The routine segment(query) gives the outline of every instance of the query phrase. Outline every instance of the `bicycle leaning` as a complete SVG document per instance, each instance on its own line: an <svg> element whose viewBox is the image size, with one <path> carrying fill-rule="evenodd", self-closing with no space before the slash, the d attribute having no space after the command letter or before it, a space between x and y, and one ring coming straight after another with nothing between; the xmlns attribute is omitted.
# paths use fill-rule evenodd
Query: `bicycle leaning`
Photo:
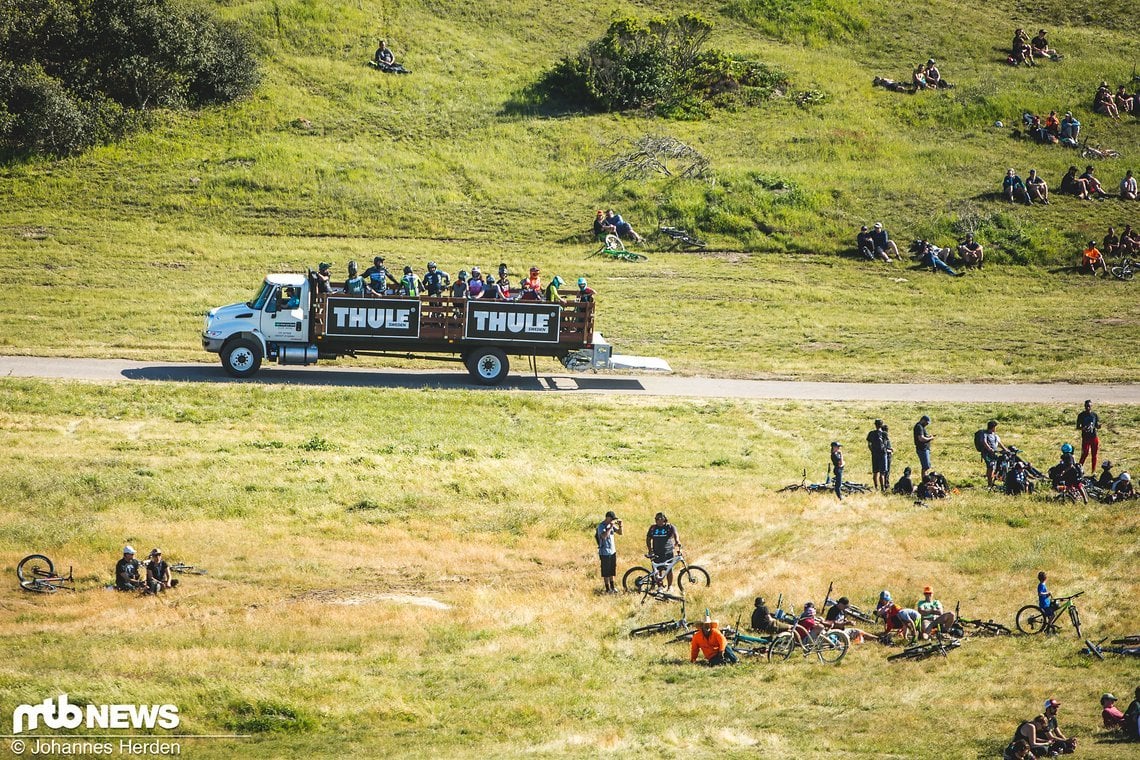
<svg viewBox="0 0 1140 760"><path fill-rule="evenodd" d="M1017 612L1016 619L1016 626L1022 633L1030 635L1046 632L1051 633L1058 633L1057 622L1066 611L1078 638L1082 638L1081 633L1081 623L1078 609L1072 601L1085 592L1079 592L1070 596L1054 598L1054 605L1051 612L1047 612L1037 605L1026 605Z"/></svg>

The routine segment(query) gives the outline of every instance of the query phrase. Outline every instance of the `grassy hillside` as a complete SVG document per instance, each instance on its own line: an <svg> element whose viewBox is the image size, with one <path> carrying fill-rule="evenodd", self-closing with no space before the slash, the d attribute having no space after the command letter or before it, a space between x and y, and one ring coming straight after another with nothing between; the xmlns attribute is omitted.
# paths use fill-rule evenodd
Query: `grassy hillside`
<svg viewBox="0 0 1140 760"><path fill-rule="evenodd" d="M899 2L731 2L712 4L574 4L551 13L545 3L326 2L260 1L218 4L219 11L252 29L264 55L264 82L255 97L231 109L157 116L154 130L69 160L11 163L0 168L0 309L8 325L4 351L189 358L197 355L194 333L202 310L249 293L267 268L295 270L323 259L343 264L386 251L395 262L437 260L448 270L505 260L519 270L534 261L565 276L590 275L605 297L599 326L622 350L666 356L683 370L729 374L872 377L846 358L878 349L890 374L913 370L921 376L1123 379L1119 357L1136 354L1136 298L1115 283L1091 284L1053 269L1072 262L1080 242L1135 219L1135 205L1058 199L1050 208L1013 206L991 198L1005 167L1036 168L1055 184L1069 162L1083 163L1070 151L1013 140L993 122L1016 123L1021 110L1074 109L1094 141L1118 148L1126 159L1099 167L1112 186L1140 146L1135 119L1114 123L1087 111L1097 81L1127 82L1136 57L1135 8L1130 3L944 3L919 11ZM718 112L703 122L664 121L636 113L616 115L555 112L525 100L526 86L619 15L672 12L697 9L717 24L711 45L769 62L787 73L794 91L819 90L825 102L803 109L789 96L758 108ZM1038 268L988 269L961 286L916 273L872 274L863 262L791 257L848 250L859 223L882 219L900 242L922 235L947 243L964 222L976 226L994 261L1036 262ZM594 208L613 205L645 232L663 219L698 229L721 254L659 254L645 266L615 266L583 258L591 249L583 235ZM644 134L671 134L699 148L711 161L712 180L611 180L594 166ZM1067 59L1026 70L1005 66L1001 54L1015 25L1036 29L1043 18ZM957 89L909 96L871 87L873 75L902 76L931 55ZM957 324L980 309L1014 321L1017 349L993 366L971 351L992 328ZM363 66L382 34L415 74L386 76ZM1090 362L1079 358L1061 322L1084 316ZM920 326L934 322L955 335L948 345ZM874 294L875 308L848 296L862 289ZM921 356L946 357L933 366Z"/></svg>
<svg viewBox="0 0 1140 760"><path fill-rule="evenodd" d="M403 757L427 751L436 756L716 756L995 757L1019 719L1036 713L1046 695L1062 699L1064 726L1082 739L1081 756L1115 759L1122 749L1101 737L1096 700L1103 691L1129 692L1140 676L1135 660L1090 661L1069 629L1053 639L971 640L948 658L919 666L888 664L879 644L861 644L836 670L799 661L715 671L689 667L683 646L628 639L628 631L674 611L599 594L590 528L609 507L624 518L628 533L619 539L619 572L637 562L644 529L659 508L678 526L690 559L710 569L713 584L692 597L690 617L708 607L725 623L746 615L756 594L819 604L829 582L864 606L884 587L908 601L927 583L970 615L1010 622L1017 608L1033 600L1036 570L1047 568L1056 594L1085 590L1080 605L1091 637L1136 630L1137 511L1096 505L1060 508L1044 498L1011 499L985 491L970 440L979 420L998 413L1005 435L1043 465L1069 433L1069 411L1030 405L1000 411L977 406L933 407L936 462L962 492L926 509L883 495L848 499L774 494L803 467L822 474L829 439L848 442L851 477L866 480L867 457L858 442L875 414L893 424L901 464L913 463L904 431L921 410L905 405L566 400L500 394L387 392L383 425L376 425L374 392L233 386L58 384L7 380L0 384L0 461L8 485L0 496L0 607L7 611L0 623L0 705L37 701L66 689L75 701L175 702L186 733L252 733L246 742L184 742L189 757ZM102 591L123 541L210 569L159 600ZM82 592L41 597L21 593L12 581L15 562L33 550L75 567ZM1137 409L1103 407L1105 455L1136 462ZM493 425L453 425L456 419L493 420Z"/></svg>

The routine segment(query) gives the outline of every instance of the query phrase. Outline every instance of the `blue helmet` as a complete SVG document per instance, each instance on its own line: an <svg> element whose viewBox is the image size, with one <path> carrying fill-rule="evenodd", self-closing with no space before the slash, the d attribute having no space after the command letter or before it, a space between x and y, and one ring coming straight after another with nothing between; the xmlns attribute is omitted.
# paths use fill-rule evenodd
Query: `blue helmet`
<svg viewBox="0 0 1140 760"><path fill-rule="evenodd" d="M891 594L887 590L883 590L880 594L879 599L882 602L888 602L892 600Z"/></svg>
<svg viewBox="0 0 1140 760"><path fill-rule="evenodd" d="M1064 443L1061 447L1062 453L1069 454L1073 453L1073 449L1072 445L1068 443Z"/></svg>

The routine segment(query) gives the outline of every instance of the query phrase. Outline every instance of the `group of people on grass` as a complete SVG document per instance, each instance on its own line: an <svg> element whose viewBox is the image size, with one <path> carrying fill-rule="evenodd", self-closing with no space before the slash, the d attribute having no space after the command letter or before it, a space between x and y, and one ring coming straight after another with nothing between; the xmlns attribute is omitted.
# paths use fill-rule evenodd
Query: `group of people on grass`
<svg viewBox="0 0 1140 760"><path fill-rule="evenodd" d="M933 271L941 271L952 276L962 275L952 267L957 266L983 268L985 249L975 238L972 232L967 234L954 248L940 248L925 240L915 240L909 249L921 266L928 267ZM856 247L861 256L870 260L879 260L887 262L904 260L896 243L892 240L881 222L876 222L872 229L863 224L856 238Z"/></svg>
<svg viewBox="0 0 1140 760"><path fill-rule="evenodd" d="M1140 254L1140 232L1134 231L1131 225L1125 225L1121 233L1117 235L1115 227L1109 227L1098 248L1096 239L1091 239L1082 253L1078 266L1079 271L1090 273L1094 275L1099 271L1108 272L1108 266L1107 261L1108 257L1118 258L1135 256Z"/></svg>
<svg viewBox="0 0 1140 760"><path fill-rule="evenodd" d="M616 235L620 238L632 240L639 243L644 242L644 238L634 230L631 225L612 209L597 210L593 225L593 233L596 240L604 240L607 235Z"/></svg>
<svg viewBox="0 0 1140 760"><path fill-rule="evenodd" d="M410 265L403 267L403 275L399 280L385 267L385 256L376 255L372 267L360 272L355 261L348 262L348 277L339 288L333 285L330 262L322 262L314 276L317 293L341 293L345 295L363 297L418 297L422 294L432 297L443 297L490 300L516 300L566 303L559 290L566 282L556 275L544 286L540 270L536 265L531 267L527 276L520 279L516 289L511 280L508 264L500 263L496 277L489 273L485 277L479 266L473 266L470 272L461 269L454 280L433 261L427 263L426 272L421 279ZM594 301L597 292L589 286L585 276L578 279L577 301L588 302Z"/></svg>
<svg viewBox="0 0 1140 760"><path fill-rule="evenodd" d="M1137 108L1137 104L1140 99L1140 91L1129 93L1125 85L1119 85L1114 94L1107 81L1102 81L1098 87L1094 96L1093 107L1094 112L1103 114L1113 119L1119 120L1122 113L1140 116L1140 109Z"/></svg>
<svg viewBox="0 0 1140 760"><path fill-rule="evenodd" d="M921 63L913 69L911 79L909 83L882 77L875 77L871 83L875 86L880 86L893 91L899 92L914 93L925 90L947 89L954 86L943 79L935 61L932 57L924 63Z"/></svg>
<svg viewBox="0 0 1140 760"><path fill-rule="evenodd" d="M165 561L161 550L155 547L144 562L136 559L136 551L129 545L123 547L123 556L115 565L115 589L121 591L137 591L147 594L156 594L161 591L175 587L178 583L177 579L172 580L170 565Z"/></svg>
<svg viewBox="0 0 1140 760"><path fill-rule="evenodd" d="M1037 115L1027 112L1022 114L1022 121L1029 137L1041 144L1077 147L1082 124L1073 115L1071 111L1067 111L1063 118L1059 118L1056 110L1051 110L1044 119Z"/></svg>
<svg viewBox="0 0 1140 760"><path fill-rule="evenodd" d="M1035 201L1049 205L1049 188L1044 178L1039 175L1035 169L1031 169L1027 178L1023 180L1013 168L1008 168L1002 183L1002 195L1010 202L1022 202L1031 206ZM1097 199L1105 199L1111 197L1095 174L1096 168L1092 165L1087 165L1082 173L1078 174L1078 167L1072 164L1060 181L1060 193L1086 200ZM1119 199L1124 200L1138 200L1137 181L1132 170L1128 169L1119 183Z"/></svg>
<svg viewBox="0 0 1140 760"><path fill-rule="evenodd" d="M1060 61L1063 57L1057 50L1052 47L1046 29L1040 29L1035 37L1031 38L1024 29L1020 28L1015 30L1010 54L1006 62L1012 65L1036 66L1036 61L1047 58L1054 61Z"/></svg>

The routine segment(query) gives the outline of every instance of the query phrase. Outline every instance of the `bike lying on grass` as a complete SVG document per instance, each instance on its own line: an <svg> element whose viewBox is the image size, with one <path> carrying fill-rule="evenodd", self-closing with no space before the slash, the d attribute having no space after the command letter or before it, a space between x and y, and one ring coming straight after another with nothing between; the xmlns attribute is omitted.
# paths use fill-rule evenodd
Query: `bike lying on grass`
<svg viewBox="0 0 1140 760"><path fill-rule="evenodd" d="M955 623L951 630L957 627L963 636L1005 636L1012 635L1011 629L990 619L985 621L978 619L970 619L962 617L960 613L960 602L955 605Z"/></svg>
<svg viewBox="0 0 1140 760"><path fill-rule="evenodd" d="M674 241L674 247L706 248L707 243L691 234L686 230L670 226L663 225L658 228L661 234L670 238Z"/></svg>
<svg viewBox="0 0 1140 760"><path fill-rule="evenodd" d="M651 591L647 589L643 595L642 603L651 598L656 601L669 602L679 602L681 606L679 618L639 627L630 631L630 637L641 637L666 633L676 633L680 634L672 641L676 641L691 637L693 631L686 615L686 600L684 596L670 594L660 591Z"/></svg>
<svg viewBox="0 0 1140 760"><path fill-rule="evenodd" d="M938 641L930 642L909 646L901 652L888 656L886 660L894 662L905 660L917 661L936 656L946 657L949 652L961 646L962 639L951 639L947 641L939 639Z"/></svg>
<svg viewBox="0 0 1140 760"><path fill-rule="evenodd" d="M1052 615L1048 614L1037 605L1026 605L1019 610L1016 616L1016 626L1022 633L1031 635L1045 632L1053 634L1058 632L1057 622L1066 611L1079 639L1081 637L1081 624L1079 612L1072 600L1085 593L1079 592L1070 596L1054 598L1054 605Z"/></svg>
<svg viewBox="0 0 1140 760"><path fill-rule="evenodd" d="M616 234L610 234L605 237L601 248L589 255L588 258L601 254L610 258L634 262L646 261L648 257L642 254L627 250L624 244Z"/></svg>
<svg viewBox="0 0 1140 760"><path fill-rule="evenodd" d="M678 588L683 591L686 585L707 587L710 583L710 576L705 569L697 565L687 565L682 552L678 551L671 558L658 562L650 554L644 555L652 563L652 570L639 566L631 567L623 576L622 583L624 591L641 593L647 589L666 589L668 575L678 564L682 567L675 575Z"/></svg>
<svg viewBox="0 0 1140 760"><path fill-rule="evenodd" d="M823 483L807 483L806 476L806 468L803 472L803 477L800 483L786 486L777 490L777 493L792 492L802 490L812 493L834 493L834 487L829 466L827 475ZM841 486L841 491L846 495L871 493L873 489L865 484L844 480Z"/></svg>
<svg viewBox="0 0 1140 760"><path fill-rule="evenodd" d="M1095 643L1088 639L1083 640L1087 647L1081 650L1081 654L1090 654L1103 662L1105 653L1109 653L1140 658L1140 636L1128 636L1126 637L1112 640L1112 646L1103 646L1107 637Z"/></svg>
<svg viewBox="0 0 1140 760"><path fill-rule="evenodd" d="M1140 268L1132 258L1124 257L1121 261L1119 265L1110 267L1109 272L1116 278L1125 281L1129 281L1133 279L1138 268Z"/></svg>
<svg viewBox="0 0 1140 760"><path fill-rule="evenodd" d="M45 555L33 554L25 557L18 563L16 571L20 587L27 591L41 593L54 593L61 589L75 591L73 575L73 570L69 566L69 572L67 576L57 574L52 560Z"/></svg>

